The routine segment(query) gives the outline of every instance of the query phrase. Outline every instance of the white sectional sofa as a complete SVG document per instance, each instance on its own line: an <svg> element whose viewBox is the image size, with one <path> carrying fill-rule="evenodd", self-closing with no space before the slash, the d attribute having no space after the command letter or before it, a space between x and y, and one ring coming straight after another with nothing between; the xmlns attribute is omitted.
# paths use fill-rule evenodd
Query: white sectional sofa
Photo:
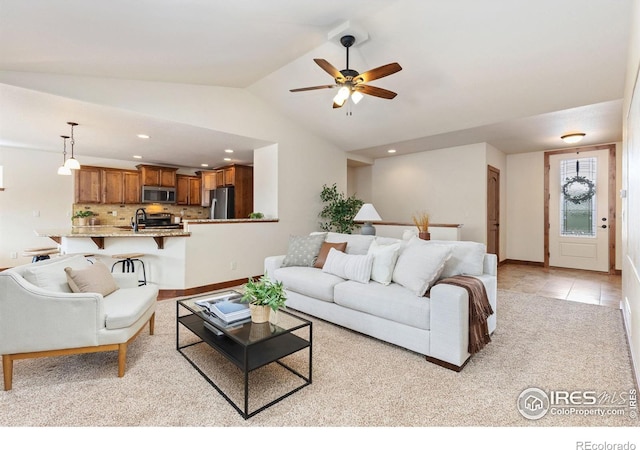
<svg viewBox="0 0 640 450"><path fill-rule="evenodd" d="M482 281L494 313L487 320L489 334L496 329L497 259L495 255L487 254L485 244L465 241L423 241L415 237L399 239L359 235L340 234L330 232L290 238L287 255L272 256L265 259L265 275L284 284L287 294L287 307L408 349L426 356L429 361L457 371L462 369L470 357L468 350L469 334L469 296L466 289L449 284L434 284L437 280L458 275L470 275Z"/></svg>

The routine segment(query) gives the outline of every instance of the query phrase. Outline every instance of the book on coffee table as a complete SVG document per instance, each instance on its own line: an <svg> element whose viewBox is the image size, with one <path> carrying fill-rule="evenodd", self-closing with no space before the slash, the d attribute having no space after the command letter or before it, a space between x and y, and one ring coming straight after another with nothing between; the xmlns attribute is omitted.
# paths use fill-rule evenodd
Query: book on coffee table
<svg viewBox="0 0 640 450"><path fill-rule="evenodd" d="M214 315L226 323L230 324L246 320L250 318L250 311L248 303L239 303L241 296L234 299L215 299L203 300L196 302L198 305L203 307L208 312Z"/></svg>

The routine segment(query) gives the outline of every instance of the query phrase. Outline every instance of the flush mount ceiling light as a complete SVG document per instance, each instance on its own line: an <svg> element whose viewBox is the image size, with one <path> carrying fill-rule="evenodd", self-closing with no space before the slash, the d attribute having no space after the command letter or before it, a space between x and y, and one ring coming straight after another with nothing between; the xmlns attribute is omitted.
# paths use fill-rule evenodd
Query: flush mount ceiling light
<svg viewBox="0 0 640 450"><path fill-rule="evenodd" d="M149 139L150 137L149 135L143 134L138 134L137 137L141 139Z"/></svg>
<svg viewBox="0 0 640 450"><path fill-rule="evenodd" d="M71 175L71 171L66 165L66 140L70 137L68 136L63 136L65 135L61 136L63 139L63 161L62 165L58 168L57 174L60 175Z"/></svg>
<svg viewBox="0 0 640 450"><path fill-rule="evenodd" d="M572 144L576 143L580 141L584 138L586 134L584 133L570 133L572 134L568 134L561 136L562 140L567 143Z"/></svg>
<svg viewBox="0 0 640 450"><path fill-rule="evenodd" d="M386 151L391 154L396 153L396 150L394 149L390 149Z"/></svg>
<svg viewBox="0 0 640 450"><path fill-rule="evenodd" d="M234 153L234 150L230 149L225 149L224 152L227 153Z"/></svg>
<svg viewBox="0 0 640 450"><path fill-rule="evenodd" d="M71 126L71 134L70 138L71 148L71 156L65 163L65 167L71 170L76 170L81 168L80 163L75 159L74 154L74 146L75 142L74 137L74 127L78 125L78 123L72 122L67 122L67 124Z"/></svg>

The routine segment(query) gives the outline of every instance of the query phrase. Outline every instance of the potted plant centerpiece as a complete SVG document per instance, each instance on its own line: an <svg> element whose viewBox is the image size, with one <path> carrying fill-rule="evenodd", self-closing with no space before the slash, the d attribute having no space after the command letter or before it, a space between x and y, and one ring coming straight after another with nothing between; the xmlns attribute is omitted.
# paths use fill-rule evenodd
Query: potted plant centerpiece
<svg viewBox="0 0 640 450"><path fill-rule="evenodd" d="M263 276L256 281L250 277L246 283L242 301L250 305L252 322L259 323L269 322L270 310L276 311L285 305L286 299L286 294L282 282L273 281L267 277Z"/></svg>
<svg viewBox="0 0 640 450"><path fill-rule="evenodd" d="M90 210L79 210L81 211L77 211L72 217L72 221L74 219L78 219L77 222L78 226L86 226L87 224L87 218L94 216L94 212Z"/></svg>

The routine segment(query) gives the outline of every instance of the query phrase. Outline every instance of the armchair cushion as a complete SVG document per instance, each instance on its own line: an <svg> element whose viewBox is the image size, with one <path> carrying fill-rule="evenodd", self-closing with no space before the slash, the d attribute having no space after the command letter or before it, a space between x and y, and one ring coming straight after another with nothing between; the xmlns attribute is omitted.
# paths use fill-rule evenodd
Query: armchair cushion
<svg viewBox="0 0 640 450"><path fill-rule="evenodd" d="M65 273L65 267L70 267L73 269L82 269L92 265L83 255L76 255L71 257L62 257L57 260L46 260L41 262L45 264L38 263L32 264L24 271L24 279L37 286L44 289L57 292L71 293L72 291L67 281L67 277Z"/></svg>
<svg viewBox="0 0 640 450"><path fill-rule="evenodd" d="M65 271L70 288L75 293L95 292L106 296L117 290L118 286L108 268L102 263L98 261L96 263L85 268L81 269L74 269L70 267L65 267Z"/></svg>

